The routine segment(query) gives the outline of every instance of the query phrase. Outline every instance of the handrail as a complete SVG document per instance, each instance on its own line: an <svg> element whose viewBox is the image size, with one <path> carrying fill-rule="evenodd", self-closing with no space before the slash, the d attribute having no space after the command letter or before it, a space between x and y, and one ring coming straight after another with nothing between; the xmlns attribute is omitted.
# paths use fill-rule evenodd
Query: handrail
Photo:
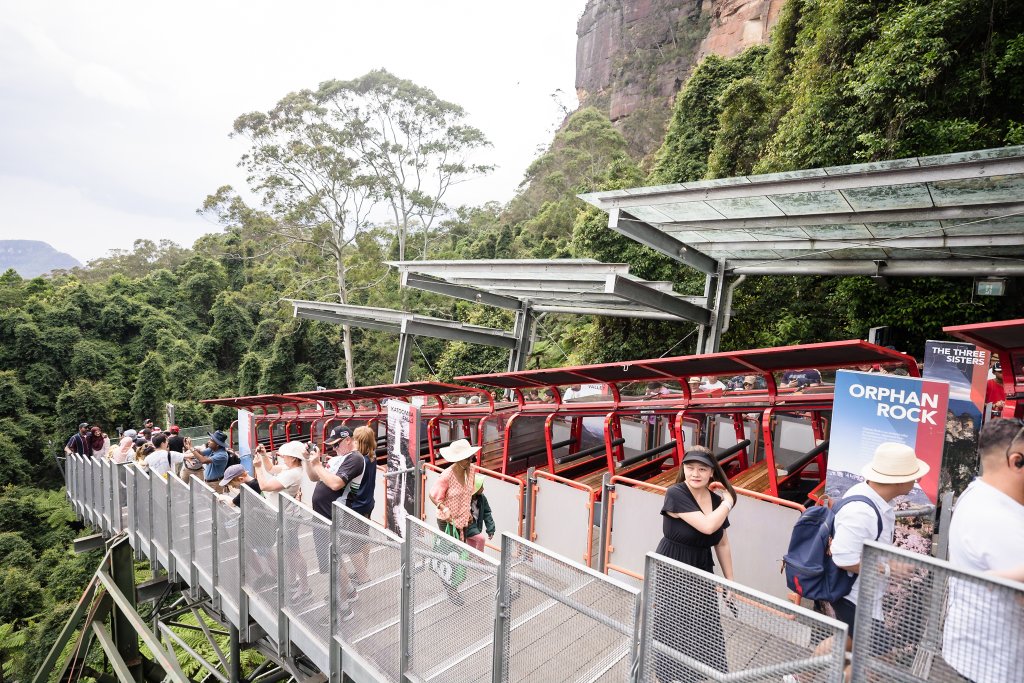
<svg viewBox="0 0 1024 683"><path fill-rule="evenodd" d="M527 459L539 455L547 453L547 445L522 453L518 453L514 456L509 456L509 462L514 462ZM575 442L575 439L570 438L562 441L556 442L551 445L552 450L565 447Z"/></svg>
<svg viewBox="0 0 1024 683"><path fill-rule="evenodd" d="M626 467L641 461L647 458L658 455L666 451L674 449L677 444L677 440L673 440L639 453L618 463L619 467Z"/></svg>
<svg viewBox="0 0 1024 683"><path fill-rule="evenodd" d="M600 444L595 446L572 453L561 458L555 459L555 463L560 465L569 462L607 450L607 444ZM612 447L624 444L626 439L620 437L611 442Z"/></svg>
<svg viewBox="0 0 1024 683"><path fill-rule="evenodd" d="M829 439L826 439L806 453L797 460L785 468L778 468L778 471L782 473L787 477L800 470L811 461L829 448Z"/></svg>

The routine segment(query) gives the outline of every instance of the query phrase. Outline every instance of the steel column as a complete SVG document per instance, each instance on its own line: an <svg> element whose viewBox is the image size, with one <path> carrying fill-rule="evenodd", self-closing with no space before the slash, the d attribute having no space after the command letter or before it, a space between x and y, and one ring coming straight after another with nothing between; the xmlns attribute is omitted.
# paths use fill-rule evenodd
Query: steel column
<svg viewBox="0 0 1024 683"><path fill-rule="evenodd" d="M514 372L526 369L530 351L532 346L532 340L534 325L530 304L528 300L524 300L516 314L513 333L516 339L515 345L510 352L508 367L508 372Z"/></svg>
<svg viewBox="0 0 1024 683"><path fill-rule="evenodd" d="M408 378L408 370L411 358L411 351L413 340L412 335L404 332L399 334L399 348L397 356L393 381L396 384L406 382Z"/></svg>
<svg viewBox="0 0 1024 683"><path fill-rule="evenodd" d="M704 348L702 352L706 354L717 353L720 347L725 299L727 291L725 279L726 263L724 259L718 263L713 299L709 297L709 304L712 304L712 311Z"/></svg>

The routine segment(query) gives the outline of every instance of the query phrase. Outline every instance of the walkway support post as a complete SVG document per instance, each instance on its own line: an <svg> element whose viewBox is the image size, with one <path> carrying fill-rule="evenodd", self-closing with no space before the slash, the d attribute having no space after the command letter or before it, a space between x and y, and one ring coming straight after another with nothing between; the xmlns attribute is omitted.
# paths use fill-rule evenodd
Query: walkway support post
<svg viewBox="0 0 1024 683"><path fill-rule="evenodd" d="M412 335L402 332L399 336L399 348L396 360L395 371L392 383L397 384L406 382L408 377L408 370L411 358L411 351L413 342Z"/></svg>
<svg viewBox="0 0 1024 683"><path fill-rule="evenodd" d="M112 616L113 641L118 652L136 681L141 681L143 673L137 633L123 610L115 605ZM134 569L134 552L127 542L113 544L110 556L110 572L118 588L133 608L137 608Z"/></svg>
<svg viewBox="0 0 1024 683"><path fill-rule="evenodd" d="M530 304L528 300L523 300L516 314L513 332L516 338L516 345L510 352L508 368L508 372L517 372L525 369L531 348L534 325Z"/></svg>

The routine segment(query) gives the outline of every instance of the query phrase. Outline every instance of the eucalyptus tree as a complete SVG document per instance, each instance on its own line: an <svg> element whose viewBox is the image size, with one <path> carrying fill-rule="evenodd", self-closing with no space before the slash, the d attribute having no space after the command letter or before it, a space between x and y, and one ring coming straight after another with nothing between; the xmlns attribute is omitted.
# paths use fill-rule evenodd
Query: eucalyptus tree
<svg viewBox="0 0 1024 683"><path fill-rule="evenodd" d="M466 123L467 114L461 106L440 98L431 90L380 69L353 80L333 80L322 83L314 95L316 103L344 122L362 161L373 175L391 213L397 233L400 260L405 260L407 240L411 230L418 227L423 233L423 258L427 256L428 236L435 223L450 211L444 200L452 186L489 172L494 167L473 162L472 157L490 144L482 131Z"/></svg>
<svg viewBox="0 0 1024 683"><path fill-rule="evenodd" d="M268 112L252 112L238 117L234 123L234 134L249 139L251 147L238 164L248 171L248 183L261 198L273 221L253 221L263 233L281 244L302 245L315 249L333 266L337 298L342 304L349 303L350 293L348 262L356 238L370 226L371 212L384 194L378 179L360 158L356 132L349 116L339 116L336 110L321 105L312 91L304 90L286 95ZM343 342L347 385L354 386L351 327L343 325Z"/></svg>

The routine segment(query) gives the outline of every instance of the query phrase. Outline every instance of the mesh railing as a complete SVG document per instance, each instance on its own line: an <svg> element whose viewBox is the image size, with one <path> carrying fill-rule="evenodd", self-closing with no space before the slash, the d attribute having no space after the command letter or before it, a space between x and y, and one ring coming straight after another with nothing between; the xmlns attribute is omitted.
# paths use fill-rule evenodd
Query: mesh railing
<svg viewBox="0 0 1024 683"><path fill-rule="evenodd" d="M499 602L505 607L501 623L503 646L501 656L501 680L509 682L529 680L591 681L624 681L629 679L635 657L634 643L637 631L640 605L639 590L622 584L583 566L570 562L520 538L504 535L502 543L501 585Z"/></svg>
<svg viewBox="0 0 1024 683"><path fill-rule="evenodd" d="M139 548L137 535L138 531L136 520L137 510L137 506L135 498L136 492L136 468L128 465L125 470L126 502L125 527L128 534L130 544L134 550Z"/></svg>
<svg viewBox="0 0 1024 683"><path fill-rule="evenodd" d="M887 546L867 543L864 550L854 633L853 681L895 680L911 682L962 683L965 678L976 683L1005 683L1024 680L1024 586L976 573L958 570L944 562Z"/></svg>
<svg viewBox="0 0 1024 683"><path fill-rule="evenodd" d="M140 551L147 557L152 559L152 553L150 540L152 536L152 520L150 512L151 508L150 477L140 469L136 468L135 473L136 504L137 508L136 528Z"/></svg>
<svg viewBox="0 0 1024 683"><path fill-rule="evenodd" d="M92 476L92 485L90 491L90 517L93 527L102 528L102 477L103 473L99 462L89 457L87 461L89 464Z"/></svg>
<svg viewBox="0 0 1024 683"><path fill-rule="evenodd" d="M438 530L428 526L410 516L407 520L406 532L408 560L410 610L402 621L406 634L409 668L422 680L457 683L473 681L490 681L492 669L495 595L497 588L497 562Z"/></svg>
<svg viewBox="0 0 1024 683"><path fill-rule="evenodd" d="M173 476L167 479L171 519L171 553L175 560L176 572L180 578L191 585L191 526L189 514L190 494L188 484Z"/></svg>
<svg viewBox="0 0 1024 683"><path fill-rule="evenodd" d="M215 575L214 562L214 530L213 507L216 495L209 486L194 477L190 481L192 562L198 583L209 596L215 596L213 581Z"/></svg>
<svg viewBox="0 0 1024 683"><path fill-rule="evenodd" d="M330 555L331 551L331 522L285 494L280 497L283 506L284 570L284 611L290 621L290 632L292 641L300 644L302 650L323 669L329 668L328 650L331 630L330 597L331 593Z"/></svg>
<svg viewBox="0 0 1024 683"><path fill-rule="evenodd" d="M99 460L103 472L104 489L103 493L104 513L104 529L111 534L116 533L117 529L117 518L119 515L115 514L115 504L118 487L117 474L111 462L105 459Z"/></svg>
<svg viewBox="0 0 1024 683"><path fill-rule="evenodd" d="M264 630L274 639L278 639L278 614L280 606L278 592L279 571L278 564L278 511L248 486L242 486L242 531L244 539L242 551L245 568L243 587L249 599L249 613Z"/></svg>
<svg viewBox="0 0 1024 683"><path fill-rule="evenodd" d="M221 600L221 606L226 616L237 628L241 628L239 606L241 591L239 583L239 544L241 523L240 511L229 502L218 498L215 507L217 529L216 536L216 557L217 567L215 588Z"/></svg>
<svg viewBox="0 0 1024 683"><path fill-rule="evenodd" d="M402 541L398 536L374 524L337 502L334 507L333 534L337 557L335 565L335 613L337 639L343 648L354 650L367 662L376 668L385 681L398 681L400 674L400 642ZM318 555L319 568L330 563ZM352 589L356 591L355 600L351 597ZM365 575L357 575L365 566Z"/></svg>
<svg viewBox="0 0 1024 683"><path fill-rule="evenodd" d="M782 680L841 681L844 662L845 626L841 623L717 576L652 553L647 556L642 629L640 640L639 681L740 681L776 683Z"/></svg>
<svg viewBox="0 0 1024 683"><path fill-rule="evenodd" d="M151 560L155 559L162 567L168 567L169 536L168 497L168 487L166 479L162 476L156 476L150 475L152 516L152 542L155 558L151 556Z"/></svg>

